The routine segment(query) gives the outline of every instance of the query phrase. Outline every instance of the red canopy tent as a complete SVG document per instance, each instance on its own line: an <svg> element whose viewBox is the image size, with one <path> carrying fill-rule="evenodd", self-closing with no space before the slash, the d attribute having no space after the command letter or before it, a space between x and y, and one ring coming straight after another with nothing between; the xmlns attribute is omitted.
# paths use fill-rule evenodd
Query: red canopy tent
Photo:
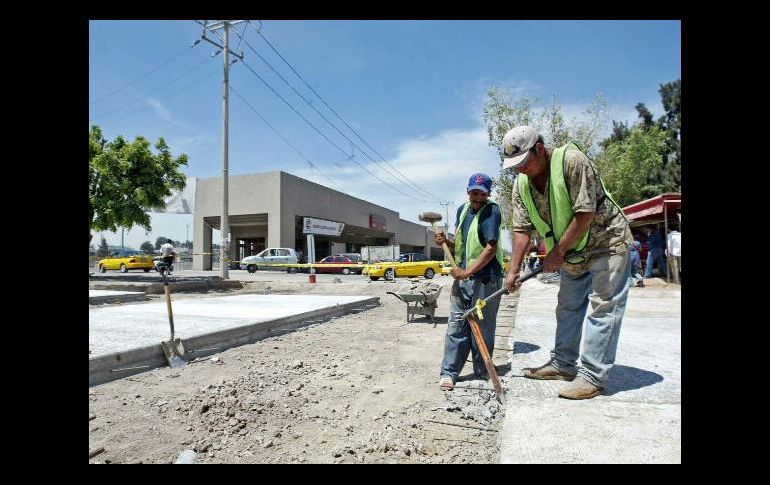
<svg viewBox="0 0 770 485"><path fill-rule="evenodd" d="M668 221L680 223L681 219L680 215L681 211L681 193L666 193L631 205L623 208L625 214L632 226L652 224L663 222L666 226L666 233L668 229Z"/></svg>
<svg viewBox="0 0 770 485"><path fill-rule="evenodd" d="M668 233L669 225L669 221L676 222L681 232L681 193L666 193L631 205L623 208L625 214L629 221L630 227L636 227L640 226L664 223L664 235ZM670 281L669 267L667 265L667 281Z"/></svg>

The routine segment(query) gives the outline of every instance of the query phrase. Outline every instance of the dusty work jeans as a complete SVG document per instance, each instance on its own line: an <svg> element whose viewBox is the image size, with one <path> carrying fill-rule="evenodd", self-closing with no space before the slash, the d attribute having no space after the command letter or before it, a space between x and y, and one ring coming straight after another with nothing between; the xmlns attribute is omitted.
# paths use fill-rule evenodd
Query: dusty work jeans
<svg viewBox="0 0 770 485"><path fill-rule="evenodd" d="M440 375L447 375L456 381L470 351L473 350L473 368L476 378L488 378L487 370L467 319L460 321L461 315L476 304L477 299L482 299L502 288L502 276L492 276L485 285L480 279L472 280L455 280L452 286L450 306L450 315L445 340L445 346ZM497 312L501 298L496 298L485 305L482 311L484 319L477 319L484 341L491 358L493 354Z"/></svg>
<svg viewBox="0 0 770 485"><path fill-rule="evenodd" d="M550 354L557 368L567 373L580 375L597 386L605 387L611 370L614 364L619 335L631 281L631 265L627 252L595 258L586 272L576 277L562 269L560 271L561 278L556 311L557 324L554 348ZM583 337L583 345L580 366L577 365L581 341L581 333ZM590 301L591 309L586 318L586 311ZM583 328L584 318L586 323L584 332Z"/></svg>

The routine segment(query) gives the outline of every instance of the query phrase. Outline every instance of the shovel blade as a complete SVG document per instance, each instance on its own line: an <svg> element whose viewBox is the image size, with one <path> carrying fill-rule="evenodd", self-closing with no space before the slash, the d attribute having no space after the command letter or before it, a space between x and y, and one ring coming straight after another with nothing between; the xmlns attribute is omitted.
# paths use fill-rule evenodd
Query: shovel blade
<svg viewBox="0 0 770 485"><path fill-rule="evenodd" d="M171 341L164 341L160 343L165 356L171 368L180 368L186 366L188 362L183 359L184 352L184 348L180 339L178 338Z"/></svg>

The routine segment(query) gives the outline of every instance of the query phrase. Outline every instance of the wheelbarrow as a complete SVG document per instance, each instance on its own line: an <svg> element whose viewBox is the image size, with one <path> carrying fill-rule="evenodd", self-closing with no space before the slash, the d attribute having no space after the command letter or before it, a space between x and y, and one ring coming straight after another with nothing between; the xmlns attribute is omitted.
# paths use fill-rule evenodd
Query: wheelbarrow
<svg viewBox="0 0 770 485"><path fill-rule="evenodd" d="M436 327L435 316L435 311L437 307L437 300L443 288L443 285L430 285L422 288L416 291L398 293L392 292L387 292L407 304L407 323L414 321L414 315L426 315L434 324L434 328Z"/></svg>

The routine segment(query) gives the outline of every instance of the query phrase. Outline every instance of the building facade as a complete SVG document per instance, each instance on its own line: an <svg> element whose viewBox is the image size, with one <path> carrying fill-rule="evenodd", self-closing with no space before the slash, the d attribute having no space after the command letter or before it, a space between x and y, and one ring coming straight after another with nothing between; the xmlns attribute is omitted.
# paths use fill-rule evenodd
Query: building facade
<svg viewBox="0 0 770 485"><path fill-rule="evenodd" d="M233 176L229 178L228 216L230 229L230 245L228 253L231 259L236 261L270 247L297 248L307 255L307 239L302 226L305 217L346 224L340 236L314 235L316 261L332 254L360 252L362 246L381 246L399 244L401 252L423 252L426 256L443 259L441 248L435 247L432 230L426 226L400 219L398 212L386 208L323 186L281 171ZM210 270L217 257L212 254L212 229L221 229L222 197L222 178L197 179L193 236L193 241L196 252L193 259L193 270Z"/></svg>

